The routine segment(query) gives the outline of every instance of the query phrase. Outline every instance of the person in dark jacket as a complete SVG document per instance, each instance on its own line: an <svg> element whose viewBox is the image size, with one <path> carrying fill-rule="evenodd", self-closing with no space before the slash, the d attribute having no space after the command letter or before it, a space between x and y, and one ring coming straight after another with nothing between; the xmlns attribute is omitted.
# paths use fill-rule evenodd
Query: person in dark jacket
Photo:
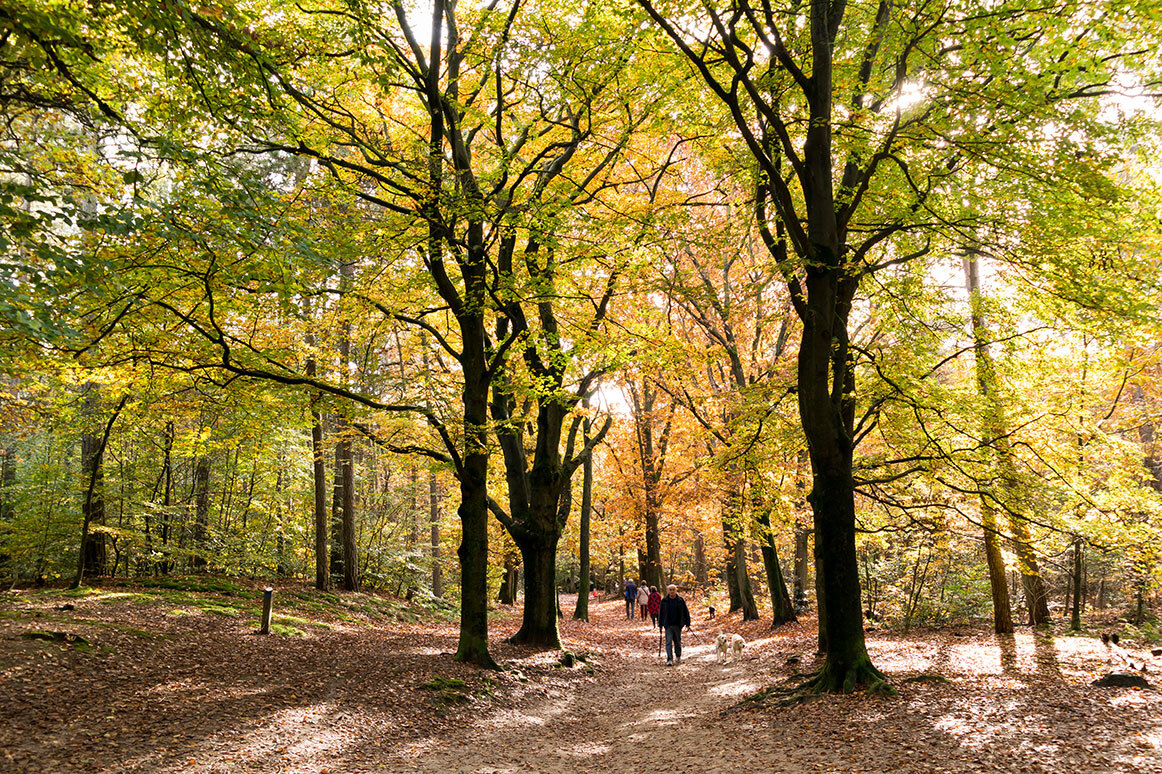
<svg viewBox="0 0 1162 774"><path fill-rule="evenodd" d="M665 639L667 659L667 666L680 665L682 648L681 643L681 634L683 626L689 631L691 620L687 605L684 599L677 595L677 587L672 584L667 587L667 596L661 600L658 617L658 625L665 631Z"/></svg>
<svg viewBox="0 0 1162 774"><path fill-rule="evenodd" d="M634 619L637 596L637 587L633 580L626 581L624 594L626 605L627 619Z"/></svg>

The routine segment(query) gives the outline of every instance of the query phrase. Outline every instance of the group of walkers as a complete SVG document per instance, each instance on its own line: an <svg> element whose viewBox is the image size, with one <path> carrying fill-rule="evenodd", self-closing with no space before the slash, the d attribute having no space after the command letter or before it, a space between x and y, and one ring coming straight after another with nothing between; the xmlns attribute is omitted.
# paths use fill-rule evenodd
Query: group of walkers
<svg viewBox="0 0 1162 774"><path fill-rule="evenodd" d="M648 613L651 619L651 625L664 630L667 661L667 666L680 665L682 651L681 638L682 628L690 630L691 619L687 604L683 598L677 594L677 586L672 584L667 587L667 593L664 598L654 586L647 586L644 579L640 585L631 579L626 581L624 595L626 603L627 620L634 620L636 610L643 621Z"/></svg>

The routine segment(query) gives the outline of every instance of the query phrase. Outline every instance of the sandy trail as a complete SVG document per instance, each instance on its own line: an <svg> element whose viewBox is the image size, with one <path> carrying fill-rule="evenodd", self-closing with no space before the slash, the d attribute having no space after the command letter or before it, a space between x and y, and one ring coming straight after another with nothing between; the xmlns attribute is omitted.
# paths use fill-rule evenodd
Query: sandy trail
<svg viewBox="0 0 1162 774"><path fill-rule="evenodd" d="M597 679L579 686L568 695L547 697L543 702L520 713L502 713L441 742L439 747L398 763L408 772L455 772L459 774L515 774L519 772L603 772L694 771L707 772L776 771L753 743L737 750L740 724L720 712L764 685L755 673L756 658L752 655L737 662L716 663L713 630L684 633L683 661L676 667L666 667L664 654L659 658L657 629L617 617L618 602L601 604L590 635L576 645L615 641L623 645L616 657L606 659Z"/></svg>

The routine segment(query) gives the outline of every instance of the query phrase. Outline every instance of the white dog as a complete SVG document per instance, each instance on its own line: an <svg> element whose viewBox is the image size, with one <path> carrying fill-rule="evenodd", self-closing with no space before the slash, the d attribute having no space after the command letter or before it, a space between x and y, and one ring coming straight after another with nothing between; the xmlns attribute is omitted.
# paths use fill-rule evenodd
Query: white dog
<svg viewBox="0 0 1162 774"><path fill-rule="evenodd" d="M741 658L745 645L745 641L739 634L734 634L728 635L724 633L719 633L716 639L716 656L718 664L726 661L728 656L728 651L732 651L734 659L737 660Z"/></svg>

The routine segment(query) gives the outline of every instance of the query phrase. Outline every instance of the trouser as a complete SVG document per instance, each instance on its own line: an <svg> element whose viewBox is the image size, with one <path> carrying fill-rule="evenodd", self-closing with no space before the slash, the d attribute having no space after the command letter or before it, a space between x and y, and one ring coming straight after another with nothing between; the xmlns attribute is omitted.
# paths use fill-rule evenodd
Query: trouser
<svg viewBox="0 0 1162 774"><path fill-rule="evenodd" d="M682 627L680 626L665 626L665 641L667 661L673 661L675 657L680 660L682 652L681 637Z"/></svg>
<svg viewBox="0 0 1162 774"><path fill-rule="evenodd" d="M639 605L640 609L640 617L643 621L647 614L647 605Z"/></svg>
<svg viewBox="0 0 1162 774"><path fill-rule="evenodd" d="M627 619L632 619L634 616L634 609L636 602L635 600L626 599L626 605Z"/></svg>
<svg viewBox="0 0 1162 774"><path fill-rule="evenodd" d="M650 614L651 618L651 621L653 626L657 626L657 613L652 613Z"/></svg>

